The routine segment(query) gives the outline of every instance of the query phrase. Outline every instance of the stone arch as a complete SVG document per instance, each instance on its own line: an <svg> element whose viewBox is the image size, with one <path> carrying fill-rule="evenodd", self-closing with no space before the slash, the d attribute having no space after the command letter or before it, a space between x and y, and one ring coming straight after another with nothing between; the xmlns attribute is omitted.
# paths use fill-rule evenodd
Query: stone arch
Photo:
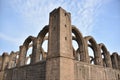
<svg viewBox="0 0 120 80"><path fill-rule="evenodd" d="M84 37L86 48L87 53L89 54L88 51L88 47L89 47L93 50L94 54L94 64L97 65L102 65L102 57L98 49L98 47L97 43L93 37L91 36L87 36L85 37ZM89 42L91 44L88 44L88 40Z"/></svg>
<svg viewBox="0 0 120 80"><path fill-rule="evenodd" d="M30 45L29 44L34 41L35 37L31 36L28 36L28 39L27 37L23 44L24 45L20 46L20 50L19 59L18 65L20 66L25 65L25 60L27 52L27 50L28 50Z"/></svg>
<svg viewBox="0 0 120 80"><path fill-rule="evenodd" d="M33 42L33 51L31 60L31 64L35 63L40 61L40 54L42 51L42 44L44 40L46 34L48 33L49 29L49 25L46 25L40 32L37 37ZM45 57L44 55L47 55L45 53L41 54Z"/></svg>
<svg viewBox="0 0 120 80"><path fill-rule="evenodd" d="M106 47L103 43L99 43L101 44L98 44L100 49L100 53L102 49L103 53L100 54L104 56L104 60L103 64L105 61L105 65L104 66L108 67L112 67L110 55Z"/></svg>
<svg viewBox="0 0 120 80"><path fill-rule="evenodd" d="M78 29L73 25L72 26L72 32L75 36L75 39L78 44L79 48L80 57L81 61L85 62L89 62L88 59L88 54L86 54L85 49L84 39L82 35ZM75 54L76 55L78 56L79 55Z"/></svg>
<svg viewBox="0 0 120 80"><path fill-rule="evenodd" d="M48 33L49 29L49 25L46 25L40 32L37 37L37 38L40 44L41 43L42 43L46 34Z"/></svg>
<svg viewBox="0 0 120 80"><path fill-rule="evenodd" d="M28 38L24 41L23 46L25 46L26 50L29 48L29 43L33 41L33 40L36 38L32 36L28 36Z"/></svg>

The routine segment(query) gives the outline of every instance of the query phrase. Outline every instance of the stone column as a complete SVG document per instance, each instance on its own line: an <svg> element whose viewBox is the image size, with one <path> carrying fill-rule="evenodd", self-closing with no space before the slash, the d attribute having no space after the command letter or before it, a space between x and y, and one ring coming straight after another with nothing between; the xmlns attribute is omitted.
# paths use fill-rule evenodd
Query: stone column
<svg viewBox="0 0 120 80"><path fill-rule="evenodd" d="M90 59L88 49L88 40L87 42L86 38L84 38L85 50L85 52L88 57L87 59L86 57L86 62L89 63L90 63Z"/></svg>
<svg viewBox="0 0 120 80"><path fill-rule="evenodd" d="M114 69L118 69L118 57L117 59L118 54L117 53L113 53L111 56L112 66Z"/></svg>
<svg viewBox="0 0 120 80"><path fill-rule="evenodd" d="M14 52L12 51L9 56L9 59L8 68L12 68L13 66L13 58Z"/></svg>
<svg viewBox="0 0 120 80"><path fill-rule="evenodd" d="M120 71L120 54L118 57L118 67Z"/></svg>
<svg viewBox="0 0 120 80"><path fill-rule="evenodd" d="M105 57L106 67L112 67L111 58L110 57L110 53L108 51L106 55L105 53Z"/></svg>
<svg viewBox="0 0 120 80"><path fill-rule="evenodd" d="M31 59L31 64L33 64L40 61L40 44L38 44L38 41L36 37L33 41L33 47Z"/></svg>
<svg viewBox="0 0 120 80"><path fill-rule="evenodd" d="M46 63L46 80L74 80L74 65L73 56L72 41L71 24L71 22L70 13L67 12L61 8L60 8L53 10L50 14L49 31L48 50L48 53Z"/></svg>
<svg viewBox="0 0 120 80"><path fill-rule="evenodd" d="M26 52L26 47L23 45L19 47L19 51L20 51L19 55L18 66L22 66L25 65Z"/></svg>
<svg viewBox="0 0 120 80"><path fill-rule="evenodd" d="M97 65L103 66L102 55L99 48L99 45L97 45L97 49L96 56L96 61Z"/></svg>
<svg viewBox="0 0 120 80"><path fill-rule="evenodd" d="M2 56L0 56L0 70L1 72L2 62Z"/></svg>
<svg viewBox="0 0 120 80"><path fill-rule="evenodd" d="M9 59L9 55L7 53L3 53L2 58L2 65L1 70L4 70L8 68Z"/></svg>

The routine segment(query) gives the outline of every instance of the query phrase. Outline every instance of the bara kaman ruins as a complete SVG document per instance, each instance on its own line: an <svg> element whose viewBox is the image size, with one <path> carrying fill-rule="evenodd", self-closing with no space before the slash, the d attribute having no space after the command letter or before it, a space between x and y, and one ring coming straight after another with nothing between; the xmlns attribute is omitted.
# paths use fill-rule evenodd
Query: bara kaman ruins
<svg viewBox="0 0 120 80"><path fill-rule="evenodd" d="M81 33L77 28L77 27L71 24L71 14L67 12L63 9L60 7L56 9L55 9L50 13L49 24L44 27L43 28L39 33L37 37L31 36L27 37L22 45L19 46L19 51L14 52L13 50L10 54L9 54L5 52L0 56L0 80L120 80L120 57L117 52L111 53L109 53L109 51L103 43L97 43L93 37L91 36L87 36L83 37ZM45 40L48 40L48 51L45 51L42 47L42 45ZM72 40L76 41L78 45L78 49L76 51L74 48L72 42ZM88 48L88 47L92 49L94 54L93 58L89 53ZM29 48L31 48L32 46L32 50L31 55L27 56L27 52ZM26 64L28 59L30 59L30 64Z"/></svg>

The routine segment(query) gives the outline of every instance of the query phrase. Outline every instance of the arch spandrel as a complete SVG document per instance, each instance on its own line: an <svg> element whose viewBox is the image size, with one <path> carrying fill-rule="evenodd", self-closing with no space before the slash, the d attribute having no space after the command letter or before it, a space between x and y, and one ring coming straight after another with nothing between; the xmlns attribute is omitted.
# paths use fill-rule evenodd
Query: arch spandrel
<svg viewBox="0 0 120 80"><path fill-rule="evenodd" d="M80 53L80 57L81 61L85 62L89 62L89 61L88 57L89 59L87 52L86 54L85 48L84 39L80 31L73 25L72 26L72 33L74 33L76 39L75 40L77 41L79 48Z"/></svg>
<svg viewBox="0 0 120 80"><path fill-rule="evenodd" d="M89 55L88 51L88 47L89 47L93 50L94 54L94 64L97 65L103 65L102 61L102 57L100 53L99 48L96 41L95 40L92 36L86 36L85 38L84 36L85 43L86 47L85 45L86 49L86 51ZM88 40L89 42L91 44L88 44Z"/></svg>
<svg viewBox="0 0 120 80"><path fill-rule="evenodd" d="M110 59L110 54L107 49L105 45L102 43L98 44L99 46L99 48L102 56L103 54L104 58L104 59L106 67L112 67L111 58ZM103 53L101 51L102 49Z"/></svg>

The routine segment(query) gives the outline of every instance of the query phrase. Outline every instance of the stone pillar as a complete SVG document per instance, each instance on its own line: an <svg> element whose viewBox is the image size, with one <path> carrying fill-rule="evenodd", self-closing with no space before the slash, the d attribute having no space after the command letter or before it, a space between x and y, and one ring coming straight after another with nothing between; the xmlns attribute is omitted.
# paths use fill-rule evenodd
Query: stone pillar
<svg viewBox="0 0 120 80"><path fill-rule="evenodd" d="M60 8L53 10L50 14L49 31L48 50L48 53L46 63L46 80L74 80L74 65L73 56L72 41L71 24L71 22L70 13L67 12L61 8Z"/></svg>
<svg viewBox="0 0 120 80"><path fill-rule="evenodd" d="M117 59L118 54L117 53L113 53L111 56L112 66L114 69L118 69L118 57Z"/></svg>
<svg viewBox="0 0 120 80"><path fill-rule="evenodd" d="M85 52L88 57L86 57L86 62L89 63L90 63L90 59L88 49L88 40L87 42L86 38L84 38L85 50Z"/></svg>
<svg viewBox="0 0 120 80"><path fill-rule="evenodd" d="M97 51L95 55L96 55L96 59L95 57L96 63L98 65L103 66L102 54L101 53L99 47L99 45L97 45Z"/></svg>
<svg viewBox="0 0 120 80"><path fill-rule="evenodd" d="M110 57L110 53L108 51L106 55L105 53L105 59L106 67L112 67L111 58Z"/></svg>
<svg viewBox="0 0 120 80"><path fill-rule="evenodd" d="M120 71L120 54L118 57L118 67Z"/></svg>
<svg viewBox="0 0 120 80"><path fill-rule="evenodd" d="M23 45L19 47L19 51L20 51L19 55L18 66L22 66L25 65L26 52L26 47Z"/></svg>
<svg viewBox="0 0 120 80"><path fill-rule="evenodd" d="M31 64L33 64L40 61L40 44L38 44L38 41L36 37L33 41L33 47L31 59Z"/></svg>
<svg viewBox="0 0 120 80"><path fill-rule="evenodd" d="M8 68L12 68L13 67L13 63L14 61L13 60L14 54L13 50L10 54L9 59Z"/></svg>
<svg viewBox="0 0 120 80"><path fill-rule="evenodd" d="M0 56L0 70L1 72L2 62L2 56Z"/></svg>
<svg viewBox="0 0 120 80"><path fill-rule="evenodd" d="M4 70L8 68L9 59L9 55L7 53L3 53L2 58L2 65L1 70Z"/></svg>

